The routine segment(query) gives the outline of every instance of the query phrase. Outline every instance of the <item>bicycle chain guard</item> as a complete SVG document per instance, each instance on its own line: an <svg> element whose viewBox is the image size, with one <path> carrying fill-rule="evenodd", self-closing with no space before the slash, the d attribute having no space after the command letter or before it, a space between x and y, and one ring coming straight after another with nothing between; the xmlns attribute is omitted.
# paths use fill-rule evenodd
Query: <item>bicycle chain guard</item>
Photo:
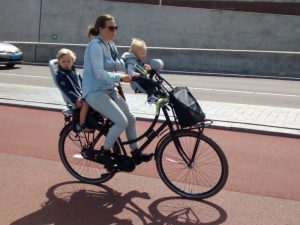
<svg viewBox="0 0 300 225"><path fill-rule="evenodd" d="M120 171L131 172L135 169L136 165L134 160L130 157L125 155L118 155L114 157L117 162L117 166L118 165Z"/></svg>
<svg viewBox="0 0 300 225"><path fill-rule="evenodd" d="M125 155L114 155L113 152L111 158L116 162L120 171L128 172L132 172L135 169L136 165L135 161L129 156ZM96 162L102 164L101 160L98 155L99 155L99 151L95 150L85 149L86 148L82 149L81 154L86 160L90 160L94 162Z"/></svg>

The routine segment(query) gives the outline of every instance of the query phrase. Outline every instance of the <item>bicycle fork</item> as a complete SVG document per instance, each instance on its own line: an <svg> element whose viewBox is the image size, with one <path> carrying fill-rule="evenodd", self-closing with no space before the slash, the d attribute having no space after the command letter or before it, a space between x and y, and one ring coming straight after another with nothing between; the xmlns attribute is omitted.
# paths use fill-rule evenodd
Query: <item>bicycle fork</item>
<svg viewBox="0 0 300 225"><path fill-rule="evenodd" d="M200 144L200 138L197 138L193 151L191 158L187 155L180 142L178 138L177 137L173 137L174 142L176 149L178 153L182 158L185 163L186 163L187 167L191 168L195 159L196 153L197 155L198 148Z"/></svg>

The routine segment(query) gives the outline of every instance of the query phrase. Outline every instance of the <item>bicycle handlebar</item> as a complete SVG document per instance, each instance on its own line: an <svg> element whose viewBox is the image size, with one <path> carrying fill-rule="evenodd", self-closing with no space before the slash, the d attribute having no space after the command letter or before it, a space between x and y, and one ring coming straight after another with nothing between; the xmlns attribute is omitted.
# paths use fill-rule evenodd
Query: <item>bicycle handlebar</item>
<svg viewBox="0 0 300 225"><path fill-rule="evenodd" d="M173 90L173 86L167 81L163 78L157 70L151 69L151 70L147 72L146 70L143 71L144 73L137 77L133 76L132 78L132 82L136 82L139 80L144 80L152 84L157 88L159 93L164 95L168 95L169 94L169 90L168 89L163 83L166 83L169 88Z"/></svg>
<svg viewBox="0 0 300 225"><path fill-rule="evenodd" d="M161 77L157 71L155 71L151 70L150 72L149 70L149 78L147 75L141 74L141 76L135 77L137 76L133 76L132 79L133 82L140 80L138 79L143 79L148 81L149 82L153 83L155 85L159 85L163 82L163 78ZM159 79L153 80L154 76L155 76Z"/></svg>

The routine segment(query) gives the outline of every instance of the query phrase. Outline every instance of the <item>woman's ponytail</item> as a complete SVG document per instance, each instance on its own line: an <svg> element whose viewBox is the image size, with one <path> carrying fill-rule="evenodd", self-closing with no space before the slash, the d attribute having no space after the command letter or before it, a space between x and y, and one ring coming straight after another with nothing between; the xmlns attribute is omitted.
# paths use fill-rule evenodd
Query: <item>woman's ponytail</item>
<svg viewBox="0 0 300 225"><path fill-rule="evenodd" d="M89 27L88 36L88 37L95 36L99 35L99 29L97 29L93 27Z"/></svg>

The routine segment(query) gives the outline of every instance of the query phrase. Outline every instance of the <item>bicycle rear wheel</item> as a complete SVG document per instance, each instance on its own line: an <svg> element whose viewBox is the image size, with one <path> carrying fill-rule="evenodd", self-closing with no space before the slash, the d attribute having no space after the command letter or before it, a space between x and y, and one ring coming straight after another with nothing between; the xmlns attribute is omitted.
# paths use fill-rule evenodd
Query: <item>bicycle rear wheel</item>
<svg viewBox="0 0 300 225"><path fill-rule="evenodd" d="M228 165L226 157L220 147L211 139L197 132L189 130L181 130L176 132L174 138L170 135L163 141L159 148L157 153L156 164L159 174L164 183L173 191L177 194L183 197L196 200L203 199L213 196L221 190L227 181L228 173ZM183 150L180 154L176 145L180 145ZM194 161L191 160L194 153Z"/></svg>
<svg viewBox="0 0 300 225"><path fill-rule="evenodd" d="M110 174L104 167L104 165L84 158L84 149L89 149L89 147L94 141L97 135L100 135L98 130L96 130L92 133L81 132L79 133L73 131L73 126L70 122L67 126L65 126L60 135L59 144L59 154L62 162L65 167L72 176L81 181L87 183L94 184L98 184L103 183L107 181L112 178L116 174L112 172ZM102 134L96 145L92 150L100 149L106 137ZM113 148L115 152L118 152L118 149Z"/></svg>

